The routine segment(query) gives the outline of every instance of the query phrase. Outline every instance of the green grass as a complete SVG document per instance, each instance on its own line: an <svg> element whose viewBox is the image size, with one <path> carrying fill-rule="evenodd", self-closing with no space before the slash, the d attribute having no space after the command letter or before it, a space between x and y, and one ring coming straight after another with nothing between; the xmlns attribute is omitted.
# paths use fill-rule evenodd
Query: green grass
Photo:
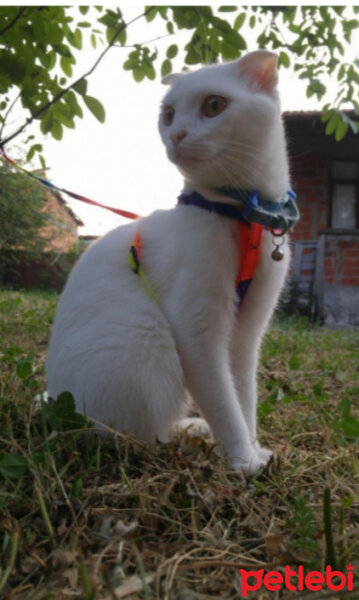
<svg viewBox="0 0 359 600"><path fill-rule="evenodd" d="M359 332L335 331L313 326L302 320L273 325L264 340L259 379L261 402L259 408L261 441L275 450L275 458L265 472L247 482L228 469L214 444L200 438L178 440L168 444L146 445L124 435L97 439L88 423L74 413L71 396L63 395L55 403L43 404L40 399L44 386L44 363L47 341L57 299L56 294L0 292L0 597L31 600L79 598L87 600L122 598L146 599L165 598L179 600L240 597L239 567L277 569L286 564L323 570L327 560L343 571L348 563L359 564L359 461L358 456ZM263 589L261 599L274 597Z"/></svg>

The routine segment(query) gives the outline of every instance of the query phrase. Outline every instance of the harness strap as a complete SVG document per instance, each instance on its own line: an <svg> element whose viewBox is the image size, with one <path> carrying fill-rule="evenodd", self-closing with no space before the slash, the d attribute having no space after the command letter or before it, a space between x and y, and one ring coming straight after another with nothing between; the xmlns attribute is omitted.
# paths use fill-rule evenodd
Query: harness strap
<svg viewBox="0 0 359 600"><path fill-rule="evenodd" d="M238 301L238 306L240 306L249 288L251 282L255 274L259 261L261 245L263 233L263 225L253 223L249 226L242 222L238 222L238 228L240 251L240 264L236 281L236 289Z"/></svg>
<svg viewBox="0 0 359 600"><path fill-rule="evenodd" d="M238 306L240 306L248 290L257 268L259 260L262 237L264 226L257 224L248 224L242 221L238 222L240 253L240 264L235 284L238 302ZM140 233L137 231L132 241L128 256L128 264L132 271L141 278L144 285L149 295L156 303L160 302L157 292L145 272L141 263L143 248L143 243Z"/></svg>
<svg viewBox="0 0 359 600"><path fill-rule="evenodd" d="M141 260L143 247L142 239L138 231L133 238L132 242L128 256L128 264L131 270L142 279L142 281L150 297L157 303L159 303L159 297L156 291L151 282L147 276L141 264Z"/></svg>

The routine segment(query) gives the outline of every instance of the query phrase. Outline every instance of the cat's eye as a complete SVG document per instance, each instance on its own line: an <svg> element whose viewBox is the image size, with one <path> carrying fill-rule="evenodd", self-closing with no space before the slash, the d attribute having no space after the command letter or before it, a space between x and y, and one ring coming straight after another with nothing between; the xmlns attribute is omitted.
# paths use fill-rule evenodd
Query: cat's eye
<svg viewBox="0 0 359 600"><path fill-rule="evenodd" d="M227 106L228 102L224 97L217 95L211 95L205 99L201 107L201 111L204 116L211 118L215 117L224 111Z"/></svg>
<svg viewBox="0 0 359 600"><path fill-rule="evenodd" d="M164 107L163 112L162 119L163 117L163 122L165 126L170 126L172 123L174 118L175 112L174 108L171 106L168 105Z"/></svg>

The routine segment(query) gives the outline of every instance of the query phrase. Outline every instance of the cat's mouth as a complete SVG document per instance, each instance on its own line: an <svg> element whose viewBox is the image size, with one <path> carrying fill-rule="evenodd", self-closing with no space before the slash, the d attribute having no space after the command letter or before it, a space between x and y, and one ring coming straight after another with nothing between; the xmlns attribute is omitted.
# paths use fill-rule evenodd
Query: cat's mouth
<svg viewBox="0 0 359 600"><path fill-rule="evenodd" d="M202 148L176 148L173 152L173 159L171 156L171 160L180 168L194 168L206 165L210 163L213 159L215 155L214 148L206 148L205 150Z"/></svg>

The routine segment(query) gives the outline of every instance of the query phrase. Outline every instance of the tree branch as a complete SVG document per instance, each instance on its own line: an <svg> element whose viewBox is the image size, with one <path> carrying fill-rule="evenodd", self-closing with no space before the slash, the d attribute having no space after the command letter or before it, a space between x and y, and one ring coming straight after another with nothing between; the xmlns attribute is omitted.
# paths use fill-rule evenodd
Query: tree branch
<svg viewBox="0 0 359 600"><path fill-rule="evenodd" d="M115 33L107 46L97 59L91 68L68 86L60 91L52 100L48 102L34 113L33 113L31 117L27 119L25 123L16 131L3 140L0 139L0 148L3 148L8 142L12 140L25 130L30 124L51 106L55 104L59 100L78 83L92 74L107 53L114 45L119 35L130 25L136 21L144 17L153 10L154 6L150 6L141 14L131 20L127 23L122 24L120 28Z"/></svg>
<svg viewBox="0 0 359 600"><path fill-rule="evenodd" d="M18 12L17 14L11 22L5 27L0 32L0 36L7 32L18 20L19 20L26 9L26 7L21 7Z"/></svg>
<svg viewBox="0 0 359 600"><path fill-rule="evenodd" d="M117 45L115 43L113 47L118 48L135 48L138 46L143 46L154 42L160 40L173 36L173 34L169 33L164 35L153 38L151 40L147 40L143 42L141 42L137 44Z"/></svg>
<svg viewBox="0 0 359 600"><path fill-rule="evenodd" d="M16 103L20 98L21 96L21 92L18 93L18 94L9 106L4 116L3 123L2 121L0 132L0 141L2 136L5 127L6 125L6 121L11 111Z"/></svg>

